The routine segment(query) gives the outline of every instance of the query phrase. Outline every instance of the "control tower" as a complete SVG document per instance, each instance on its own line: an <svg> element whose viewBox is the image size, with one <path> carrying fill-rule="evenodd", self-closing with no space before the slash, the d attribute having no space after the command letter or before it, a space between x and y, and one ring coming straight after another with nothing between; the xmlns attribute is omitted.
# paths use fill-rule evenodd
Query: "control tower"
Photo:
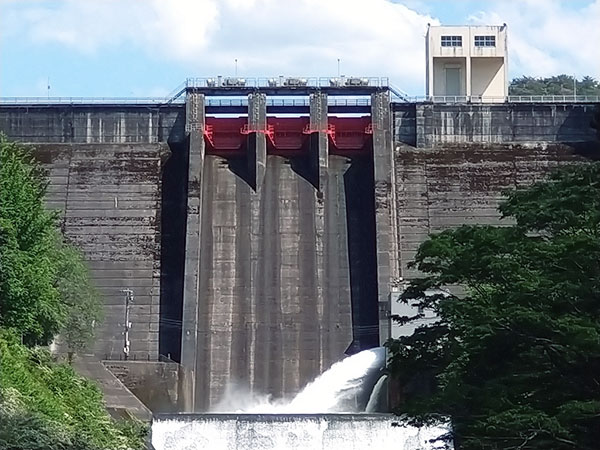
<svg viewBox="0 0 600 450"><path fill-rule="evenodd" d="M429 99L435 101L505 102L508 94L507 33L507 25L499 26L428 26L426 37L426 94Z"/></svg>

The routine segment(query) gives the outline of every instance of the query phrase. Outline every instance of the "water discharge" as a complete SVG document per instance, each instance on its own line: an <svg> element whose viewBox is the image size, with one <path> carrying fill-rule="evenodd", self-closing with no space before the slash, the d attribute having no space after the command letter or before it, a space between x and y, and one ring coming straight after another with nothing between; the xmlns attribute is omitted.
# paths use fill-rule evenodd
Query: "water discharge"
<svg viewBox="0 0 600 450"><path fill-rule="evenodd" d="M358 450L391 448L405 450L431 450L440 446L429 441L445 433L443 428L415 428L401 425L392 414L364 414L367 404L370 410L381 401L373 397L382 392L385 379L381 376L385 361L385 349L379 348L364 351L338 362L308 385L291 400L277 400L250 394L232 386L213 413L202 414L162 415L155 418L152 429L152 443L157 450L249 450L260 449L283 450L293 449L312 450Z"/></svg>
<svg viewBox="0 0 600 450"><path fill-rule="evenodd" d="M291 400L274 400L267 396L253 395L235 386L230 386L223 399L212 411L222 413L281 414L332 413L344 413L363 412L374 384L375 384L385 363L385 349L381 348L366 350L352 356L348 357L337 363L310 383Z"/></svg>

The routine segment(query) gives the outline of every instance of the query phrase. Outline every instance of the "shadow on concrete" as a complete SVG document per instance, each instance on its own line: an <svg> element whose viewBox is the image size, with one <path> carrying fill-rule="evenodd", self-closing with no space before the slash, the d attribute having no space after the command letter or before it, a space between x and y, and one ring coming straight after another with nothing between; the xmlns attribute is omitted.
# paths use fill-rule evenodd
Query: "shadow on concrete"
<svg viewBox="0 0 600 450"><path fill-rule="evenodd" d="M372 156L367 156L353 159L351 165L344 175L344 184L345 188L349 255L353 334L353 342L345 353L353 354L363 350L379 346L377 268L374 182L374 170Z"/></svg>
<svg viewBox="0 0 600 450"><path fill-rule="evenodd" d="M187 218L186 202L187 192L187 184L188 144L184 142L170 142L171 157L164 163L162 177L161 237L161 285L159 335L159 353L179 362L181 357L181 323L182 319L186 224Z"/></svg>

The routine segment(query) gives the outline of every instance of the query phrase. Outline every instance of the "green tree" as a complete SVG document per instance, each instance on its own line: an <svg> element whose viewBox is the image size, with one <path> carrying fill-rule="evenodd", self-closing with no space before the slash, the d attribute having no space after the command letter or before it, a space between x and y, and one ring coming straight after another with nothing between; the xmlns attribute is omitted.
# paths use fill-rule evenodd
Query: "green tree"
<svg viewBox="0 0 600 450"><path fill-rule="evenodd" d="M100 317L101 308L98 297L91 283L87 269L79 252L66 241L58 229L57 215L44 208L45 180L41 169L27 148L8 141L0 134L0 449L23 450L84 450L142 449L147 427L135 421L114 422L105 411L101 393L95 385L76 375L70 366L56 364L47 350L40 349L37 345L47 345L60 331L62 340L70 353L83 349L93 337L94 324Z"/></svg>
<svg viewBox="0 0 600 450"><path fill-rule="evenodd" d="M600 82L589 76L585 76L579 81L572 76L564 74L545 78L538 78L525 76L516 78L512 80L509 86L509 95L573 95L576 89L577 95L600 95Z"/></svg>
<svg viewBox="0 0 600 450"><path fill-rule="evenodd" d="M61 298L56 282L58 276L56 262L52 256L55 252L56 238L56 215L49 212L44 208L45 183L40 168L24 148L15 143L8 142L4 137L0 135L0 326L17 330L27 344L48 343L64 324L67 317L67 309Z"/></svg>
<svg viewBox="0 0 600 450"><path fill-rule="evenodd" d="M413 265L427 275L412 282L402 297L405 301L435 310L439 321L417 329L415 335L388 342L392 357L390 370L402 388L401 399L396 412L404 415L408 422L419 424L451 421L452 436L459 450L554 449L597 450L600 433L600 163L592 163L562 169L545 181L511 193L499 208L504 217L513 221L511 227L465 226L434 235L420 246ZM463 296L431 294L451 285L462 285L467 291ZM399 321L411 321L408 316Z"/></svg>
<svg viewBox="0 0 600 450"><path fill-rule="evenodd" d="M58 215L45 209L44 201L46 182L43 172L26 147L10 142L0 135L0 326L15 330L27 345L48 344L59 331L69 353L80 351L91 342L95 323L101 319L101 306L98 295L91 283L87 268L79 252L65 241L58 229Z"/></svg>
<svg viewBox="0 0 600 450"><path fill-rule="evenodd" d="M115 422L104 409L101 392L94 384L77 375L70 366L53 362L50 354L44 349L29 349L19 344L12 333L0 330L0 449L23 450L94 450L143 449L147 426L135 421Z"/></svg>
<svg viewBox="0 0 600 450"><path fill-rule="evenodd" d="M63 241L62 235L57 234L56 251L57 273L61 275L57 278L56 286L61 296L61 300L67 309L67 317L60 331L59 344L63 345L68 353L70 359L74 353L80 353L86 349L93 340L96 326L103 318L103 312L97 291L91 282L89 271L79 251L74 247Z"/></svg>

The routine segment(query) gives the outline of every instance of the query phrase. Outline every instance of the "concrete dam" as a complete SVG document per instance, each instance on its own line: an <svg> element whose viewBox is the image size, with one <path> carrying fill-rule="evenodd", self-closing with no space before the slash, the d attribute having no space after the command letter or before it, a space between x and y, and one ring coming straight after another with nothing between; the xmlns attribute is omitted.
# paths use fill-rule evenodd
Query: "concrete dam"
<svg viewBox="0 0 600 450"><path fill-rule="evenodd" d="M411 103L392 100L386 85L343 87L237 88L187 87L184 101L139 103L70 101L61 103L21 101L0 103L0 130L12 139L31 144L49 176L47 206L61 211L64 234L83 251L106 308L93 351L99 359L156 362L164 356L181 364L178 399L170 398L178 410L204 412L218 404L230 382L276 398L290 396L345 355L378 346L390 337L391 291L418 274L406 266L427 234L463 224L500 224L496 209L503 189L531 184L557 165L588 158L597 144L594 130L589 125L597 103ZM133 291L130 305L125 302L125 289ZM125 321L128 308L130 329Z"/></svg>

